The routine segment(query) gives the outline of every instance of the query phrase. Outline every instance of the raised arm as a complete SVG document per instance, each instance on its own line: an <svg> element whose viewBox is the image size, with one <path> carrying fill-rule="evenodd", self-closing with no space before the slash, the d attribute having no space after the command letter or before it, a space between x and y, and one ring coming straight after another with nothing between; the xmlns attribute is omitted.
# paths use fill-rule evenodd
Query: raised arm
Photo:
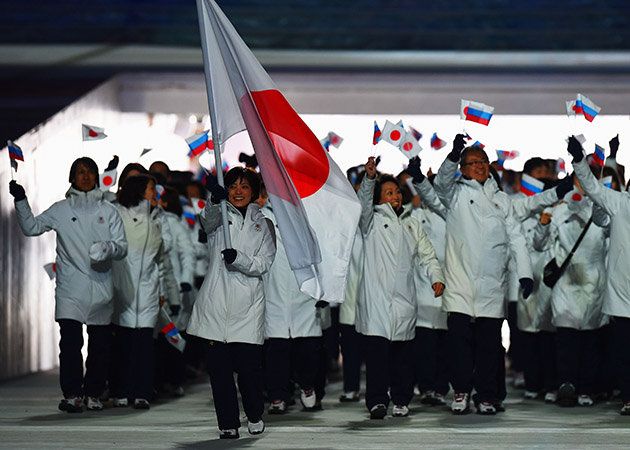
<svg viewBox="0 0 630 450"><path fill-rule="evenodd" d="M15 181L11 181L9 185L10 194L14 197L16 212L18 223L25 236L37 236L53 229L57 226L56 212L58 208L58 202L53 205L37 217L34 216L25 194L24 188Z"/></svg>
<svg viewBox="0 0 630 450"><path fill-rule="evenodd" d="M235 258L232 262L228 262L228 255L224 253L225 262L246 275L255 277L261 276L268 271L272 264L275 256L276 249L274 225L271 220L264 218L263 223L264 234L261 245L257 250L255 254L250 255L238 249L228 249L223 251L233 250L236 253Z"/></svg>
<svg viewBox="0 0 630 450"><path fill-rule="evenodd" d="M561 199L569 192L573 189L573 185L571 177L566 177L554 188L548 189L538 194L528 197L512 199L512 204L514 215L517 220L522 221L534 214L540 213L545 208L552 205L556 202Z"/></svg>
<svg viewBox="0 0 630 450"><path fill-rule="evenodd" d="M452 150L442 164L435 179L435 190L441 201L446 208L450 206L454 193L456 181L455 178L462 152L465 146L465 138L463 134L458 134L454 137Z"/></svg>
<svg viewBox="0 0 630 450"><path fill-rule="evenodd" d="M445 220L446 218L446 209L440 200L433 187L426 177L422 174L420 158L416 156L410 160L407 169L408 173L411 175L414 187L420 195L423 204Z"/></svg>
<svg viewBox="0 0 630 450"><path fill-rule="evenodd" d="M359 223L359 228L364 235L368 233L371 228L374 214L374 210L373 199L376 180L376 165L374 157L370 157L365 166L365 175L357 193L361 206L361 213Z"/></svg>

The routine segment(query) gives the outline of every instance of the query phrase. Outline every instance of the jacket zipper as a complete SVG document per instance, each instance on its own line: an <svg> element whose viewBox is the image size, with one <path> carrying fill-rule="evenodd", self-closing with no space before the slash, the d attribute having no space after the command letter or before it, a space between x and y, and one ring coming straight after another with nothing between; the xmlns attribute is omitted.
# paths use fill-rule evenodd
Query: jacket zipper
<svg viewBox="0 0 630 450"><path fill-rule="evenodd" d="M142 278L143 267L144 263L145 252L149 237L150 225L150 219L151 217L149 209L149 214L147 222L147 231L143 247L142 254L140 262L140 269L139 276L137 284L135 297L136 309L136 328L140 327L139 326L139 302L140 304L139 298L140 282Z"/></svg>

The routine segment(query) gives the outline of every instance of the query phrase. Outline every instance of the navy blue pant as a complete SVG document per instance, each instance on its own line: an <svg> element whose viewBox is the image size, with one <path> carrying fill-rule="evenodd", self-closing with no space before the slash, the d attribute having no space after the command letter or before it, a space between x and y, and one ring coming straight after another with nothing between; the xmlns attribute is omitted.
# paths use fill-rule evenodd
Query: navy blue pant
<svg viewBox="0 0 630 450"><path fill-rule="evenodd" d="M621 397L623 402L630 402L630 318L615 316L611 318L613 343L615 350L616 369L617 379L617 384L621 392Z"/></svg>
<svg viewBox="0 0 630 450"><path fill-rule="evenodd" d="M416 333L414 342L415 377L418 388L421 392L432 390L439 394L446 395L449 390L449 381L447 366L447 330L433 329L422 327L416 327Z"/></svg>
<svg viewBox="0 0 630 450"><path fill-rule="evenodd" d="M341 349L343 361L343 380L344 392L360 392L360 382L362 358L361 353L361 339L360 335L355 329L353 325L340 324L341 338Z"/></svg>
<svg viewBox="0 0 630 450"><path fill-rule="evenodd" d="M581 330L563 327L558 327L556 332L557 354L557 364L558 382L562 384L567 382L573 384L576 388L578 394L592 395L595 393L597 382L597 372L600 359L597 350L597 334L598 330Z"/></svg>
<svg viewBox="0 0 630 450"><path fill-rule="evenodd" d="M304 337L302 338L270 338L266 340L265 351L265 377L268 396L271 401L278 400L288 401L293 393L288 391L292 377L297 382L301 389L315 389L316 379L322 355L322 337Z"/></svg>
<svg viewBox="0 0 630 450"><path fill-rule="evenodd" d="M153 396L154 384L155 358L153 328L132 328L117 326L115 330L115 351L117 374L112 390L115 397L122 398L151 400Z"/></svg>

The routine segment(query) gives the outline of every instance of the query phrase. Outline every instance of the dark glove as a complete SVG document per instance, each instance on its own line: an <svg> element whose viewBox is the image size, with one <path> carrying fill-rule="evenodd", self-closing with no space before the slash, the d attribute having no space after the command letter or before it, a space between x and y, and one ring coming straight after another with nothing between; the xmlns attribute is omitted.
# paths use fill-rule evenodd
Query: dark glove
<svg viewBox="0 0 630 450"><path fill-rule="evenodd" d="M457 134L453 141L453 146L451 152L447 156L449 160L453 162L457 162L460 160L461 154L466 144L465 135L461 134Z"/></svg>
<svg viewBox="0 0 630 450"><path fill-rule="evenodd" d="M204 244L206 244L208 241L207 237L207 233L202 229L200 228L198 231L198 242Z"/></svg>
<svg viewBox="0 0 630 450"><path fill-rule="evenodd" d="M179 305L169 305L171 316L173 317L178 315L181 309L181 306Z"/></svg>
<svg viewBox="0 0 630 450"><path fill-rule="evenodd" d="M578 163L584 158L584 154L582 146L578 140L573 136L569 136L567 151L572 155L574 163Z"/></svg>
<svg viewBox="0 0 630 450"><path fill-rule="evenodd" d="M408 164L407 171L412 178L414 183L420 184L425 178L421 171L421 159L417 156L410 159Z"/></svg>
<svg viewBox="0 0 630 450"><path fill-rule="evenodd" d="M523 296L524 299L526 299L532 294L534 286L534 281L530 278L520 278L519 282Z"/></svg>
<svg viewBox="0 0 630 450"><path fill-rule="evenodd" d="M572 176L567 174L567 176L559 182L555 188L557 194L558 200L563 199L566 194L572 190L574 185Z"/></svg>
<svg viewBox="0 0 630 450"><path fill-rule="evenodd" d="M25 191L23 187L14 180L12 180L9 184L9 191L12 196L13 196L15 201L25 200L26 196Z"/></svg>
<svg viewBox="0 0 630 450"><path fill-rule="evenodd" d="M210 192L211 196L211 202L214 204L218 204L223 200L227 199L227 192L225 188L219 185L216 178L212 175L208 174L206 181L206 189Z"/></svg>
<svg viewBox="0 0 630 450"><path fill-rule="evenodd" d="M232 264L235 260L237 256L237 252L234 248L229 248L222 251L221 252L223 256L223 257L226 264Z"/></svg>
<svg viewBox="0 0 630 450"><path fill-rule="evenodd" d="M328 306L329 304L329 302L322 300L320 300L315 303L316 308L324 308Z"/></svg>
<svg viewBox="0 0 630 450"><path fill-rule="evenodd" d="M615 158L619 148L619 136L617 135L609 141L610 155L611 158Z"/></svg>
<svg viewBox="0 0 630 450"><path fill-rule="evenodd" d="M106 167L105 171L109 171L117 168L119 161L119 157L116 155L115 154L108 164L107 169Z"/></svg>
<svg viewBox="0 0 630 450"><path fill-rule="evenodd" d="M180 283L180 286L181 292L185 293L186 292L190 292L192 289L192 285L186 282L182 282L184 283Z"/></svg>

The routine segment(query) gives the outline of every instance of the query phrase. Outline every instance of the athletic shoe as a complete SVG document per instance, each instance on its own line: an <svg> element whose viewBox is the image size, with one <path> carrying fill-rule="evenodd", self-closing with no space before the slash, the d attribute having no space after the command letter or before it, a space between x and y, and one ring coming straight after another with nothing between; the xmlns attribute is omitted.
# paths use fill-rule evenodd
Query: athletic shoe
<svg viewBox="0 0 630 450"><path fill-rule="evenodd" d="M469 393L455 393L454 398L451 404L451 411L456 415L461 415L470 413L469 398Z"/></svg>
<svg viewBox="0 0 630 450"><path fill-rule="evenodd" d="M525 380L524 375L522 372L518 372L514 374L513 385L514 388L524 388L525 386Z"/></svg>
<svg viewBox="0 0 630 450"><path fill-rule="evenodd" d="M538 396L538 392L534 391L525 390L524 394L524 398L527 399L536 399Z"/></svg>
<svg viewBox="0 0 630 450"><path fill-rule="evenodd" d="M87 397L85 403L87 410L94 411L102 411L103 409L103 405L99 399L95 397Z"/></svg>
<svg viewBox="0 0 630 450"><path fill-rule="evenodd" d="M482 400L477 407L477 413L481 415L494 415L498 412L497 411L495 407L491 402L483 401Z"/></svg>
<svg viewBox="0 0 630 450"><path fill-rule="evenodd" d="M620 414L623 415L630 415L630 401L626 401L628 402L624 402L621 409L620 410Z"/></svg>
<svg viewBox="0 0 630 450"><path fill-rule="evenodd" d="M578 400L577 401L579 406L582 406L589 407L594 405L594 402L592 398L588 395L583 394L578 396Z"/></svg>
<svg viewBox="0 0 630 450"><path fill-rule="evenodd" d="M557 400L557 404L562 407L572 407L576 405L577 399L575 387L573 384L566 382L568 383L564 383L559 387Z"/></svg>
<svg viewBox="0 0 630 450"><path fill-rule="evenodd" d="M370 409L370 419L382 419L386 416L387 412L387 407L383 404L377 404Z"/></svg>
<svg viewBox="0 0 630 450"><path fill-rule="evenodd" d="M303 406L305 410L310 410L315 406L316 402L316 395L313 389L305 389L307 390L301 389L300 392L300 399Z"/></svg>
<svg viewBox="0 0 630 450"><path fill-rule="evenodd" d="M345 392L340 396L339 401L343 403L348 402L357 402L360 400L360 396L359 392L355 391L350 391L352 392Z"/></svg>
<svg viewBox="0 0 630 450"><path fill-rule="evenodd" d="M150 409L150 404L148 400L140 398L141 399L135 399L134 402L134 406L133 404L134 409L141 409L146 410Z"/></svg>
<svg viewBox="0 0 630 450"><path fill-rule="evenodd" d="M175 397L183 397L185 394L184 388L182 386L178 386L173 389L172 394Z"/></svg>
<svg viewBox="0 0 630 450"><path fill-rule="evenodd" d="M257 435L262 434L265 430L265 424L262 419L255 422L248 421L248 432L252 435Z"/></svg>
<svg viewBox="0 0 630 450"><path fill-rule="evenodd" d="M113 406L116 407L127 407L128 405L128 399L126 398L113 398Z"/></svg>
<svg viewBox="0 0 630 450"><path fill-rule="evenodd" d="M394 417L407 417L409 414L409 408L405 405L395 405L393 406L392 415Z"/></svg>
<svg viewBox="0 0 630 450"><path fill-rule="evenodd" d="M550 391L545 394L544 399L545 403L550 403L548 404L556 403L557 401L558 396L556 391Z"/></svg>
<svg viewBox="0 0 630 450"><path fill-rule="evenodd" d="M239 438L239 434L237 429L229 429L225 430L220 430L219 437L219 439L237 439Z"/></svg>
<svg viewBox="0 0 630 450"><path fill-rule="evenodd" d="M83 413L83 400L79 397L71 397L69 398L65 398L61 400L58 406L58 409L69 413Z"/></svg>
<svg viewBox="0 0 630 450"><path fill-rule="evenodd" d="M272 401L269 407L268 412L269 414L276 415L285 414L287 411L287 407L285 402L281 400L275 400L273 401Z"/></svg>
<svg viewBox="0 0 630 450"><path fill-rule="evenodd" d="M420 396L420 403L426 405L434 405L434 403L435 391L431 390L430 390L423 392Z"/></svg>

